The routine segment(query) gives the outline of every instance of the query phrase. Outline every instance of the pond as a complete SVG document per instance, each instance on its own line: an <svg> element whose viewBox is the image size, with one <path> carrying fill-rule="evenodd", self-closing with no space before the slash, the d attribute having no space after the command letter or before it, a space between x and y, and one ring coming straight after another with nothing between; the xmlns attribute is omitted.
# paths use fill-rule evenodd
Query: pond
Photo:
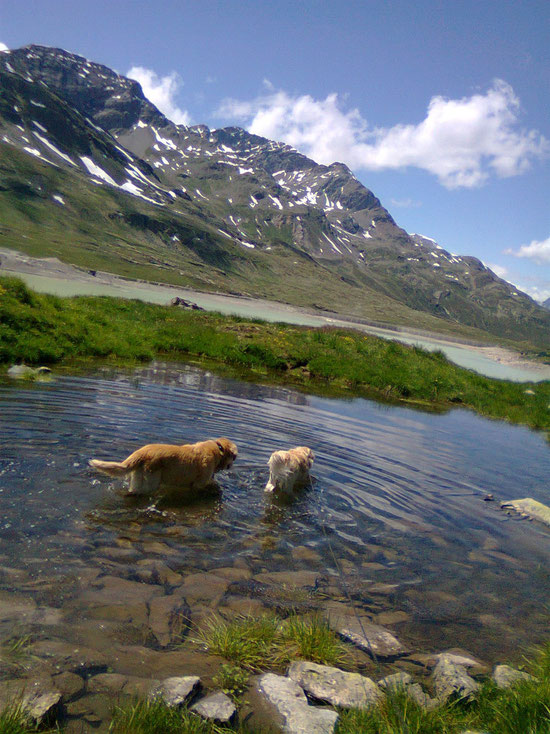
<svg viewBox="0 0 550 734"><path fill-rule="evenodd" d="M484 502L487 492L502 500L530 496L549 504L550 449L542 433L481 418L461 408L442 415L361 400L331 400L220 377L192 366L155 363L130 372L101 369L82 377L60 376L48 384L0 384L0 582L0 644L18 629L43 639L83 643L105 655L115 673L131 667L129 650L160 649L146 625L150 590L171 595L182 583L194 622L217 609L260 612L269 609L320 608L332 603L353 604L389 628L413 649L432 652L459 645L491 662L516 656L524 646L547 638L550 532L537 524L508 517L495 502ZM218 475L221 494L186 507L173 498L126 498L121 481L91 472L88 458L119 459L148 442L182 443L227 435L239 445L239 457L230 471ZM316 453L312 484L292 504L275 504L262 492L268 477L266 462L272 450L308 444Z"/></svg>

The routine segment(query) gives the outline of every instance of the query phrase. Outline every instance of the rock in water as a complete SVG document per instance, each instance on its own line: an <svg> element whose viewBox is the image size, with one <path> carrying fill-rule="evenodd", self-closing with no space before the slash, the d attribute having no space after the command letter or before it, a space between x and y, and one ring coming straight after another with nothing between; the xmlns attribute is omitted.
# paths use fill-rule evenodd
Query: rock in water
<svg viewBox="0 0 550 734"><path fill-rule="evenodd" d="M505 509L511 507L520 513L524 514L528 517L536 520L550 526L550 507L538 501L531 498L524 498L522 499L514 500L502 504L501 507Z"/></svg>
<svg viewBox="0 0 550 734"><path fill-rule="evenodd" d="M160 699L169 706L177 707L183 705L198 689L200 685L200 678L197 676L184 676L182 677L170 677L163 680L160 685L152 689L149 695L150 699Z"/></svg>
<svg viewBox="0 0 550 734"><path fill-rule="evenodd" d="M407 649L384 627L351 616L337 620L333 624L331 619L331 626L344 638L370 654L373 658L392 659L408 653Z"/></svg>

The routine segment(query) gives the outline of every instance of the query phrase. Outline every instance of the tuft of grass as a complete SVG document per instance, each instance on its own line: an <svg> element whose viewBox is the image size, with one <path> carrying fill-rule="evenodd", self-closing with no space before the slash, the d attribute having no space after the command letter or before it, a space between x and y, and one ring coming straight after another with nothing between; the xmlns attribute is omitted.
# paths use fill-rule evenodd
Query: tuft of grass
<svg viewBox="0 0 550 734"><path fill-rule="evenodd" d="M248 671L255 672L277 665L278 659L278 623L277 618L265 615L260 617L244 616L239 616L231 620L225 620L218 616L214 616L204 622L202 626L198 631L195 641L211 653L218 655Z"/></svg>
<svg viewBox="0 0 550 734"><path fill-rule="evenodd" d="M476 697L470 701L458 700L438 706L428 712L407 696L406 690L394 690L377 706L365 711L351 710L342 712L336 730L337 734L461 734L467 729L494 734L550 734L550 642L532 652L526 666L531 674L538 677L531 680L522 680L506 689L499 689L492 680L487 680Z"/></svg>
<svg viewBox="0 0 550 734"><path fill-rule="evenodd" d="M508 689L499 689L491 682L485 683L475 703L476 719L490 731L494 731L500 734L550 734L550 677L529 681L519 681Z"/></svg>
<svg viewBox="0 0 550 734"><path fill-rule="evenodd" d="M340 640L330 627L328 622L324 617L317 615L309 617L292 616L283 622L280 628L280 636L282 644L282 655L286 662L299 659L337 667L345 667L349 665L350 658L347 646Z"/></svg>
<svg viewBox="0 0 550 734"><path fill-rule="evenodd" d="M40 730L46 734L46 730L40 728L30 719L28 715L22 707L20 702L9 706L0 712L0 734L32 734Z"/></svg>
<svg viewBox="0 0 550 734"><path fill-rule="evenodd" d="M347 648L330 628L327 621L320 616L304 617L294 615L283 621L273 616L264 615L260 617L239 616L229 621L215 615L205 622L198 632L196 642L213 654L219 655L234 664L251 672L272 669L282 670L294 659L305 659L323 664L338 666L348 663Z"/></svg>

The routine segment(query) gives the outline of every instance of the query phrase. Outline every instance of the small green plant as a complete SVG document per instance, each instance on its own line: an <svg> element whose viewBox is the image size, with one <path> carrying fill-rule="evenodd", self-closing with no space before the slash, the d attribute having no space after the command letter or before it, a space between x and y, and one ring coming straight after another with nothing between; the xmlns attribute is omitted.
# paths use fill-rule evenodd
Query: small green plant
<svg viewBox="0 0 550 734"><path fill-rule="evenodd" d="M0 646L0 661L7 665L12 667L16 670L24 670L32 664L32 658L29 649L32 639L29 634L14 637L4 642Z"/></svg>
<svg viewBox="0 0 550 734"><path fill-rule="evenodd" d="M223 691L234 699L238 699L246 690L250 675L249 671L244 670L241 666L229 663L221 664L218 674L213 679L213 683Z"/></svg>

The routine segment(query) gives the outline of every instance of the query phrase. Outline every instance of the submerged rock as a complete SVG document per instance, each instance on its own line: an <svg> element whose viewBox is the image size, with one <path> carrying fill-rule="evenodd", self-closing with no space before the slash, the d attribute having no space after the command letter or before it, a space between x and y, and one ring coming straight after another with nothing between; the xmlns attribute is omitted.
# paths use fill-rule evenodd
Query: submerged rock
<svg viewBox="0 0 550 734"><path fill-rule="evenodd" d="M507 665L496 665L492 676L498 688L507 688L521 681L535 680L534 676L522 671L513 668Z"/></svg>
<svg viewBox="0 0 550 734"><path fill-rule="evenodd" d="M156 597L151 600L149 604L149 626L156 640L161 647L166 647L175 642L180 641L188 628L191 611L189 607L184 599L172 596L165 596L163 597Z"/></svg>
<svg viewBox="0 0 550 734"><path fill-rule="evenodd" d="M33 368L27 365L22 364L20 365L13 365L7 370L7 374L11 379L34 380L46 380L50 379L51 371L48 367L42 366L37 368Z"/></svg>
<svg viewBox="0 0 550 734"><path fill-rule="evenodd" d="M355 673L346 672L334 667L308 662L298 661L291 664L287 675L307 692L313 698L338 706L349 708L367 708L377 703L384 696L379 688L371 679Z"/></svg>
<svg viewBox="0 0 550 734"><path fill-rule="evenodd" d="M521 514L550 526L550 507L538 501L531 498L524 498L500 504L503 509L512 508Z"/></svg>
<svg viewBox="0 0 550 734"><path fill-rule="evenodd" d="M393 659L408 653L407 648L398 641L396 637L383 627L372 623L363 618L349 616L331 621L331 625L338 634L369 654L375 659Z"/></svg>
<svg viewBox="0 0 550 734"><path fill-rule="evenodd" d="M338 715L334 710L309 705L303 689L296 683L287 677L270 673L266 673L257 679L255 685L255 692L269 715L271 714L270 730L280 731L286 734L333 734Z"/></svg>
<svg viewBox="0 0 550 734"><path fill-rule="evenodd" d="M107 659L101 652L85 647L58 640L45 640L34 643L30 648L31 654L44 659L51 660L58 670L79 673L83 674L106 669L108 665Z"/></svg>
<svg viewBox="0 0 550 734"><path fill-rule="evenodd" d="M201 684L199 676L176 676L164 679L160 684L152 689L149 695L150 699L161 699L166 705L175 707L181 706L197 691Z"/></svg>

